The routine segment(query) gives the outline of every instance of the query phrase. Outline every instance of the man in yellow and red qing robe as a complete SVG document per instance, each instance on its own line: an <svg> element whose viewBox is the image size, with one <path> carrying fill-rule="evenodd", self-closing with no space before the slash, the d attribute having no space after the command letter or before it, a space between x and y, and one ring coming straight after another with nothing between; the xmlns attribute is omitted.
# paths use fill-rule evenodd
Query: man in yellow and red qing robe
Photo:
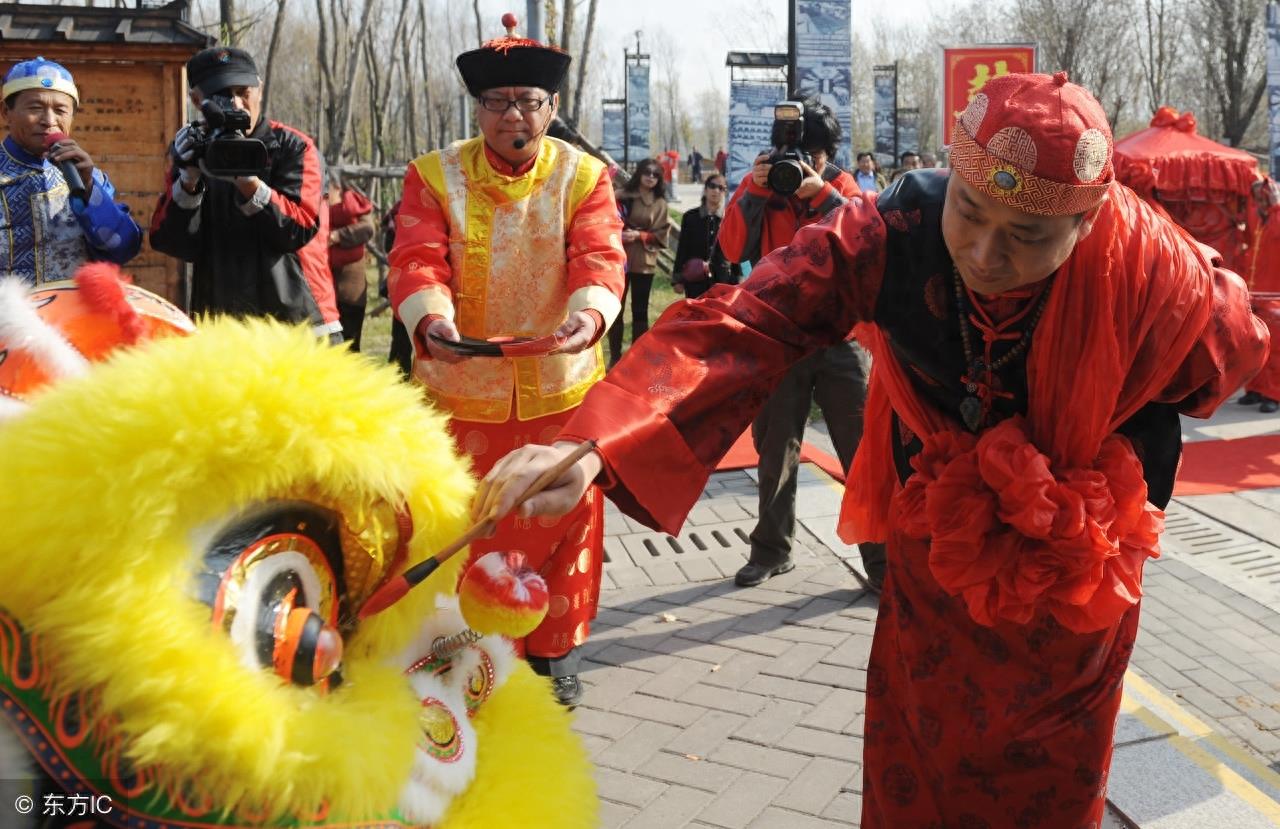
<svg viewBox="0 0 1280 829"><path fill-rule="evenodd" d="M508 35L458 56L456 63L476 106L481 136L420 157L407 169L388 281L392 303L414 340L416 374L434 403L451 414L451 431L480 474L517 446L552 440L605 369L598 339L619 312L625 259L620 240L621 225L604 163L546 134L558 107L557 91L571 63L567 53L510 34L515 22L507 16ZM491 539L471 545L473 559L491 550L520 551L545 578L551 595L547 619L522 644L534 670L551 677L557 699L570 706L581 698L576 647L586 639L598 602L603 552L603 499L593 490L561 518L507 519ZM497 356L464 356L452 345L464 339L507 343ZM522 347L511 340L534 339Z"/></svg>

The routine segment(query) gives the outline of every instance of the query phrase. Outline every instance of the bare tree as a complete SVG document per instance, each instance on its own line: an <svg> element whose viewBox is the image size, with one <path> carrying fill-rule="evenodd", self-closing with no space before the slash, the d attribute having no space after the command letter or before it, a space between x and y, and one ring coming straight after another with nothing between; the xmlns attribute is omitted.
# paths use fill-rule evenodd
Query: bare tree
<svg viewBox="0 0 1280 829"><path fill-rule="evenodd" d="M1141 17L1135 16L1137 51L1142 70L1149 111L1153 112L1170 100L1170 90L1185 28L1185 16L1183 8L1175 9L1169 0L1143 0Z"/></svg>
<svg viewBox="0 0 1280 829"><path fill-rule="evenodd" d="M1193 0L1191 30L1202 55L1206 81L1211 89L1216 91L1216 105L1223 137L1231 146L1239 146L1257 111L1266 87L1266 78L1263 39L1264 29L1261 4L1248 0Z"/></svg>
<svg viewBox="0 0 1280 829"><path fill-rule="evenodd" d="M561 27L559 43L564 50L571 52L576 19L574 0L563 0L563 12L561 16ZM562 84L560 92L560 102L561 110L565 112L570 111L575 97L575 88L572 77L567 75ZM584 56L579 55L579 60Z"/></svg>
<svg viewBox="0 0 1280 829"><path fill-rule="evenodd" d="M285 17L287 0L276 0L276 12L270 41L267 53L263 77L261 109L265 112L269 112L268 107L271 89L271 82L275 60Z"/></svg>
<svg viewBox="0 0 1280 829"><path fill-rule="evenodd" d="M224 43L231 46L237 45L239 33L236 26L235 0L219 0L220 16L220 32L219 39Z"/></svg>
<svg viewBox="0 0 1280 829"><path fill-rule="evenodd" d="M480 0L473 0L473 10L475 21L477 36L477 45L483 45L484 40L481 14L480 7Z"/></svg>
<svg viewBox="0 0 1280 829"><path fill-rule="evenodd" d="M577 129L581 123L581 103L585 93L588 67L591 59L591 52L592 40L596 22L597 0L590 0L581 50L577 58L578 63L575 89L576 93L573 102L571 118L571 122Z"/></svg>

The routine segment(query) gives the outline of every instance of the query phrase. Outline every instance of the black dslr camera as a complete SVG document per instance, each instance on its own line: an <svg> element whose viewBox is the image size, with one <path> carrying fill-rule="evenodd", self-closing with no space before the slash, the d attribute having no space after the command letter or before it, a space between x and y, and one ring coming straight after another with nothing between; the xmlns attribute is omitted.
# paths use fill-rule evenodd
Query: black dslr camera
<svg viewBox="0 0 1280 829"><path fill-rule="evenodd" d="M796 101L784 101L775 105L771 137L772 147L777 148L767 161L772 165L767 176L767 184L774 192L789 196L796 192L805 176L801 163L812 165L812 158L801 149L804 137L804 104Z"/></svg>
<svg viewBox="0 0 1280 829"><path fill-rule="evenodd" d="M249 113L234 106L230 96L215 94L204 100L200 106L205 121L195 121L192 125L196 140L193 146L193 161L203 160L204 169L214 175L240 176L263 175L268 167L268 154L265 144L261 140L245 137L252 127Z"/></svg>

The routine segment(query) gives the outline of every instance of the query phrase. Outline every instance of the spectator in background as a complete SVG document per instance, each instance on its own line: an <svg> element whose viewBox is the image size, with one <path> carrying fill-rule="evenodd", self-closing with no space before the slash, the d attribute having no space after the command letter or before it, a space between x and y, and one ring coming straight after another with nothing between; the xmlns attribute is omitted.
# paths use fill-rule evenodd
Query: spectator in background
<svg viewBox="0 0 1280 829"><path fill-rule="evenodd" d="M622 240L627 259L626 282L622 297L623 308L630 293L632 320L632 343L648 330L648 304L658 253L666 244L670 229L670 220L662 167L657 159L646 159L639 163L634 173L617 195L618 209L623 221ZM610 367L622 357L624 328L623 315L621 310L608 331Z"/></svg>
<svg viewBox="0 0 1280 829"><path fill-rule="evenodd" d="M882 191L887 185L884 176L878 172L877 165L872 153L863 151L856 156L856 170L854 174L855 182L862 193L874 193Z"/></svg>
<svg viewBox="0 0 1280 829"><path fill-rule="evenodd" d="M343 187L339 179L335 177L330 180L328 198L330 223L329 242L329 266L333 278L340 320L344 339L354 351L360 351L360 341L367 301L367 276L365 268L366 243L374 236L373 205L362 193L351 187Z"/></svg>
<svg viewBox="0 0 1280 829"><path fill-rule="evenodd" d="M749 588L795 568L792 552L795 538L799 455L812 402L817 401L843 469L848 470L861 438L870 358L850 336L845 342L815 351L791 366L752 424L753 443L759 455L759 518L751 534L749 561L735 574L735 584ZM770 152L761 153L727 205L718 243L730 261L755 263L771 251L790 244L798 231L815 223L859 192L851 175L830 162L840 145L841 128L832 110L818 100L793 91L790 100L804 101L804 147L814 166L801 165L805 175L794 195L776 194L767 184ZM859 546L869 586L878 591L885 575L885 545L865 542ZM775 134L772 143L782 143Z"/></svg>
<svg viewBox="0 0 1280 829"><path fill-rule="evenodd" d="M921 168L920 156L916 152L908 150L902 153L900 159L900 166L894 173L892 180L896 181L901 176L907 172Z"/></svg>
<svg viewBox="0 0 1280 829"><path fill-rule="evenodd" d="M704 158L695 146L688 157L688 163L690 168L691 182L697 182L702 180L702 163Z"/></svg>
<svg viewBox="0 0 1280 829"><path fill-rule="evenodd" d="M322 160L312 140L301 131L266 117L261 111L261 80L251 54L238 48L217 46L199 52L185 64L192 102L197 106L213 95L225 96L233 108L249 113L249 136L268 145L268 165L259 175L225 175L209 172L197 152L199 131L187 124L178 131L171 146L172 166L152 218L150 239L153 249L194 264L191 311L270 317L289 323L309 323L316 336L341 343L341 328L328 261L328 228Z"/></svg>
<svg viewBox="0 0 1280 829"><path fill-rule="evenodd" d="M932 169L937 167L937 159L933 154L925 152L920 155L921 168L926 169Z"/></svg>
<svg viewBox="0 0 1280 829"><path fill-rule="evenodd" d="M398 316L392 313L391 340L387 361L396 364L406 379L411 378L414 355L413 348L407 329ZM394 247L396 236L396 225L402 202L398 200L381 218L381 241L383 251L389 253ZM384 278L379 287L379 294L390 302L388 280Z"/></svg>
<svg viewBox="0 0 1280 829"><path fill-rule="evenodd" d="M706 177L700 206L685 212L682 217L676 254L672 270L673 288L691 299L702 295L714 284L738 284L741 279L741 269L737 263L729 263L716 242L722 217L727 188L724 177L717 172Z"/></svg>
<svg viewBox="0 0 1280 829"><path fill-rule="evenodd" d="M59 64L39 57L15 64L5 76L0 111L8 130L0 157L0 194L4 201L4 229L9 244L0 244L0 272L14 274L30 285L69 278L87 260L105 260L123 264L137 254L141 243L141 231L124 204L115 201L115 187L83 148L69 136L80 95L70 72ZM86 188L81 198L71 195L60 165L71 164ZM64 137L46 148L47 137L60 132Z"/></svg>
<svg viewBox="0 0 1280 829"><path fill-rule="evenodd" d="M727 166L728 154L722 146L717 152L714 161L714 168L722 175L727 175Z"/></svg>

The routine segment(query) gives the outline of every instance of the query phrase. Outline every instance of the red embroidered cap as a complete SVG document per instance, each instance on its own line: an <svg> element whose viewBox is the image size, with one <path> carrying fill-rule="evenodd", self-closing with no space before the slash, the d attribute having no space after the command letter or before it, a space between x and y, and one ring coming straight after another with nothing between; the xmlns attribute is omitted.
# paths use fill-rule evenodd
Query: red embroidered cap
<svg viewBox="0 0 1280 829"><path fill-rule="evenodd" d="M487 41L481 47L459 54L455 62L471 97L479 97L485 90L503 87L537 87L551 93L557 92L562 84L571 62L571 55L558 48L546 46L533 39L517 37L513 31L518 22L513 14L507 12L501 21L508 31L506 36Z"/></svg>
<svg viewBox="0 0 1280 829"><path fill-rule="evenodd" d="M1065 71L1051 75L1024 73L1003 75L987 82L958 119L951 150L952 166L969 184L1002 203L1028 213L1040 215L1072 215L1085 212L1100 202L1114 178L1112 159L1113 137L1103 108L1087 90L1068 81Z"/></svg>

